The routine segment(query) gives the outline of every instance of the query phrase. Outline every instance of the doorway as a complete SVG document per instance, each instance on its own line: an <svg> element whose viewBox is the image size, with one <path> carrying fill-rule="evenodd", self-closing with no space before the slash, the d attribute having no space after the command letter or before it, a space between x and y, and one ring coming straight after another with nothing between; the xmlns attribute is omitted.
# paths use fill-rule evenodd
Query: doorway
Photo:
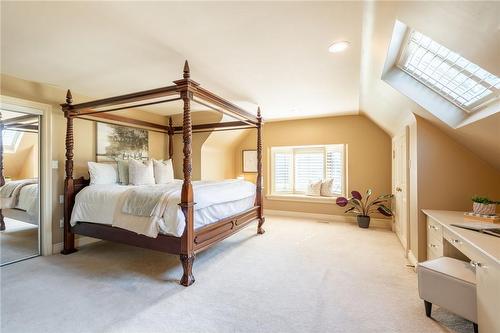
<svg viewBox="0 0 500 333"><path fill-rule="evenodd" d="M409 247L409 208L408 191L409 177L408 148L409 130L406 126L402 132L394 137L392 141L393 153L393 161L392 165L393 169L392 193L395 193L394 222L394 230L400 241L405 251L405 255L406 257Z"/></svg>

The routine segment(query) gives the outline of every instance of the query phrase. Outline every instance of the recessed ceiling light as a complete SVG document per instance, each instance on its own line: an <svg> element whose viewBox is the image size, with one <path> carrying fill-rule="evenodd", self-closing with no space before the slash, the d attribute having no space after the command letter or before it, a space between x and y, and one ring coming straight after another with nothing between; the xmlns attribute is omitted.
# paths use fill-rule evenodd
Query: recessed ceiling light
<svg viewBox="0 0 500 333"><path fill-rule="evenodd" d="M335 42L328 48L329 52L334 53L342 52L348 48L350 44L348 41L337 41L339 42Z"/></svg>

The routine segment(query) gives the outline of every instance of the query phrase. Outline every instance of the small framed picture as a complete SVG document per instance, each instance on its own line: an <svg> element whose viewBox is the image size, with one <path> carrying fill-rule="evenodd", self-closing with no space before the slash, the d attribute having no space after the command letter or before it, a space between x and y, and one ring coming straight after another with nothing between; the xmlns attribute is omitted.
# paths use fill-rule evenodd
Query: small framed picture
<svg viewBox="0 0 500 333"><path fill-rule="evenodd" d="M242 172L245 173L257 173L257 151L255 150L243 150L242 153Z"/></svg>

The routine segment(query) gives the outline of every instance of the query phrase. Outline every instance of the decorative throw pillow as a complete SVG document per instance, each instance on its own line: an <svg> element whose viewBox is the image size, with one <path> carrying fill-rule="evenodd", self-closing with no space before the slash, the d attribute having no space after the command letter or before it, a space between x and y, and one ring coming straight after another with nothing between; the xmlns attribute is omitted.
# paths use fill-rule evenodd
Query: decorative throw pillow
<svg viewBox="0 0 500 333"><path fill-rule="evenodd" d="M321 185L321 196L323 196L330 197L335 196L334 191L334 187L333 189L334 184L334 180L331 178L324 180Z"/></svg>
<svg viewBox="0 0 500 333"><path fill-rule="evenodd" d="M115 163L104 163L88 162L88 165L90 177L90 185L99 184L113 184L117 183L118 179L117 164Z"/></svg>
<svg viewBox="0 0 500 333"><path fill-rule="evenodd" d="M129 160L129 184L134 185L150 185L155 184L154 172L153 167L153 162L149 160L144 162L135 160Z"/></svg>
<svg viewBox="0 0 500 333"><path fill-rule="evenodd" d="M313 182L309 183L309 184L306 191L306 195L313 196L320 196L321 192L321 187L322 181L316 181L318 182Z"/></svg>
<svg viewBox="0 0 500 333"><path fill-rule="evenodd" d="M129 183L129 160L118 159L117 162L118 171L119 183L122 185L128 185Z"/></svg>
<svg viewBox="0 0 500 333"><path fill-rule="evenodd" d="M156 184L164 184L169 182L173 180L174 178L172 159L169 159L164 161L158 160L153 160L154 174Z"/></svg>

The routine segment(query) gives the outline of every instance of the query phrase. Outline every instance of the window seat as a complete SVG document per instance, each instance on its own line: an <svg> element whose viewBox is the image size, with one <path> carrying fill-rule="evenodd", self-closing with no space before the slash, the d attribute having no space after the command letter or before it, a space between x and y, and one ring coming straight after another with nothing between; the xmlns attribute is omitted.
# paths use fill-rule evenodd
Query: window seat
<svg viewBox="0 0 500 333"><path fill-rule="evenodd" d="M312 196L297 194L269 194L271 195L266 195L266 199L270 200L285 201L309 202L320 203L326 203L335 204L337 197L316 196Z"/></svg>

